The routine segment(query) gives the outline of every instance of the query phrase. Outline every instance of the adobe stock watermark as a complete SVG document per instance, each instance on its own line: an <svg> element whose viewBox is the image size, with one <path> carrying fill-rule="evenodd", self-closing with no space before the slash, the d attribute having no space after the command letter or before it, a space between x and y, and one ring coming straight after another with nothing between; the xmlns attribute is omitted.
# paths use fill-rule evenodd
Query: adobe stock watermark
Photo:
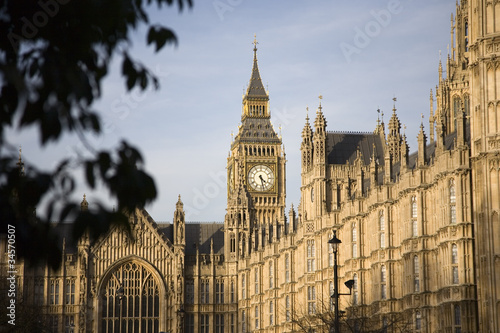
<svg viewBox="0 0 500 333"><path fill-rule="evenodd" d="M212 2L214 9L219 17L220 21L224 21L224 15L228 12L233 12L235 8L236 7L240 5L245 1L243 0L216 0Z"/></svg>
<svg viewBox="0 0 500 333"><path fill-rule="evenodd" d="M12 47L16 50L19 46L19 43L24 39L31 39L35 37L38 33L40 29L47 25L49 19L55 16L59 13L60 5L65 5L72 0L39 0L37 3L41 10L35 12L31 18L23 17L21 19L22 24L21 31L22 36L11 32L7 35Z"/></svg>
<svg viewBox="0 0 500 333"><path fill-rule="evenodd" d="M403 8L400 0L390 0L387 5L386 9L376 10L371 10L370 14L373 18L373 20L368 21L363 28L356 27L354 28L355 34L352 43L341 42L339 46L347 62L350 63L354 54L360 54L362 49L368 47L373 39L380 35L383 29L387 27L391 23L393 16L402 12Z"/></svg>

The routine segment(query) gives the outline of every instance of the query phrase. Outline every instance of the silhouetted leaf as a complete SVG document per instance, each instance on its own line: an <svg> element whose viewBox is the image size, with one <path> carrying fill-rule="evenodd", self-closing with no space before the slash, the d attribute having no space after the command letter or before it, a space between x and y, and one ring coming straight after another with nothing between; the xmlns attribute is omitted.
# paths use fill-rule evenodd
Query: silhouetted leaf
<svg viewBox="0 0 500 333"><path fill-rule="evenodd" d="M86 134L91 131L99 134L102 124L98 116L92 109L93 101L100 97L102 80L107 74L113 56L122 58L122 74L128 90L138 87L144 90L151 83L158 88L158 80L146 67L135 61L127 54L133 30L141 24L146 25L148 44L155 44L156 52L169 43L176 43L175 35L170 29L151 25L147 8L154 0L88 1L70 1L58 7L58 13L50 18L43 27L36 26L36 31L26 31L26 21L39 14L40 8L28 0L8 0L0 6L0 141L0 226L9 223L16 226L16 244L18 257L33 265L43 261L55 269L61 263L61 241L50 219L57 214L61 221L76 216L74 232L75 240L87 233L94 239L100 237L114 225L130 230L124 211L131 211L156 198L156 189L153 180L142 168L142 158L138 150L123 143L116 152L95 151L86 140ZM70 168L70 159L64 159L48 172L41 172L27 162L25 172L17 168L17 157L5 135L6 129L14 123L16 131L31 126L39 136L39 142L43 145L60 140L64 134L77 134L89 151L77 155L71 166L83 169L85 182L94 189L99 181L118 201L118 211L112 213L97 202L92 205L93 211L78 212L78 205L70 200L75 188L75 178L67 173ZM185 4L191 7L191 0L155 0L158 5L177 3L181 10ZM35 210L42 200L47 200L46 217L36 216ZM87 152L93 156L83 159ZM24 331L42 331L37 329L28 329Z"/></svg>
<svg viewBox="0 0 500 333"><path fill-rule="evenodd" d="M147 44L155 43L156 47L155 51L158 52L167 43L172 43L177 45L177 38L173 32L173 31L167 28L158 25L150 27L147 37Z"/></svg>
<svg viewBox="0 0 500 333"><path fill-rule="evenodd" d="M87 161L85 164L85 170L86 178L88 185L92 188L96 187L95 186L94 166L91 161Z"/></svg>

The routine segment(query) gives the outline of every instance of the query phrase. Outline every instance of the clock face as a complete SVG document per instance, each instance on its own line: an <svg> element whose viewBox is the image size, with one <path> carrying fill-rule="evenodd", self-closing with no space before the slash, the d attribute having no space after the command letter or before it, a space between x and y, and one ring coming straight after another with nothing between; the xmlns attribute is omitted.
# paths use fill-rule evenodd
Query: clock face
<svg viewBox="0 0 500 333"><path fill-rule="evenodd" d="M257 191L268 191L273 186L274 182L274 175L272 171L268 166L262 165L256 165L250 169L248 176L248 182L251 188Z"/></svg>

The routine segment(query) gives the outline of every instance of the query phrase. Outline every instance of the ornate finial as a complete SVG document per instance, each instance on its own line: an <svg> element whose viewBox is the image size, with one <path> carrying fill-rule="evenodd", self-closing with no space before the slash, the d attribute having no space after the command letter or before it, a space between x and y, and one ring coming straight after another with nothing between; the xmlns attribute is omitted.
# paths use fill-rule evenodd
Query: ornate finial
<svg viewBox="0 0 500 333"><path fill-rule="evenodd" d="M88 203L86 199L86 194L84 194L83 197L83 199L81 203L81 210L83 211L87 211L88 209Z"/></svg>
<svg viewBox="0 0 500 333"><path fill-rule="evenodd" d="M321 112L322 110L321 99L322 101L323 96L320 94L318 97L320 101L319 102L318 112Z"/></svg>
<svg viewBox="0 0 500 333"><path fill-rule="evenodd" d="M253 43L254 45L254 49L253 49L256 54L257 49L257 45L258 43L256 38L256 34L254 34L254 39Z"/></svg>
<svg viewBox="0 0 500 333"><path fill-rule="evenodd" d="M234 134L232 130L231 132L231 142L233 142L234 138Z"/></svg>
<svg viewBox="0 0 500 333"><path fill-rule="evenodd" d="M403 125L403 136L405 136L406 125Z"/></svg>
<svg viewBox="0 0 500 333"><path fill-rule="evenodd" d="M395 97L393 97L393 113L396 113L396 108L395 104L397 100L397 98Z"/></svg>
<svg viewBox="0 0 500 333"><path fill-rule="evenodd" d="M281 140L282 134L281 132L282 128L281 123L278 128L279 128L279 137Z"/></svg>
<svg viewBox="0 0 500 333"><path fill-rule="evenodd" d="M20 175L24 175L25 174L24 163L22 160L22 149L20 145L19 147L19 158L17 164Z"/></svg>
<svg viewBox="0 0 500 333"><path fill-rule="evenodd" d="M309 118L308 114L309 110L308 106L306 106L306 119L308 122Z"/></svg>
<svg viewBox="0 0 500 333"><path fill-rule="evenodd" d="M383 124L384 120L383 122L384 113L383 110L382 112L381 110L381 120Z"/></svg>
<svg viewBox="0 0 500 333"><path fill-rule="evenodd" d="M380 115L381 111L380 108L377 108L377 114L378 112L377 119L377 128L380 124Z"/></svg>

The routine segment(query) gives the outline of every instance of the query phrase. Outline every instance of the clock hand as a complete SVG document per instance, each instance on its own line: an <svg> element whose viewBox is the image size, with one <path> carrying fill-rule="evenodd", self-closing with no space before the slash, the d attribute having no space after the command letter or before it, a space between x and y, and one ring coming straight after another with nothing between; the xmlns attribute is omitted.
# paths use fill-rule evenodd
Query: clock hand
<svg viewBox="0 0 500 333"><path fill-rule="evenodd" d="M262 175L259 175L259 177L261 181L262 187L264 187L264 183L267 182L263 179Z"/></svg>

